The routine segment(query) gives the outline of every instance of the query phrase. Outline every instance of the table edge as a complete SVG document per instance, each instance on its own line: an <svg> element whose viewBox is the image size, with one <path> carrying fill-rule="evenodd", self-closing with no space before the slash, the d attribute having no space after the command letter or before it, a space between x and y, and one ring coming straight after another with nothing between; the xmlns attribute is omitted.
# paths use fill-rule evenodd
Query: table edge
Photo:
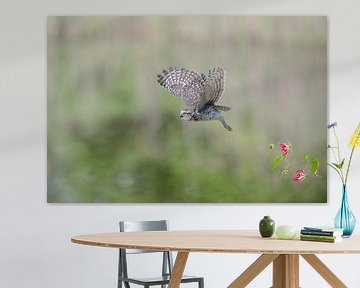
<svg viewBox="0 0 360 288"><path fill-rule="evenodd" d="M309 254L360 254L360 249L355 251L346 251L312 250L293 250L289 249L285 250L275 250L271 251L266 249L267 250L257 249L223 249L193 248L189 249L177 247L163 246L142 245L134 244L120 244L108 243L86 240L82 240L75 238L85 235L79 235L71 238L71 242L75 244L85 245L89 246L105 248L128 249L137 249L141 250L162 251L181 252L202 253L220 253L243 254L292 254L296 255ZM336 243L323 243L329 245L336 245Z"/></svg>

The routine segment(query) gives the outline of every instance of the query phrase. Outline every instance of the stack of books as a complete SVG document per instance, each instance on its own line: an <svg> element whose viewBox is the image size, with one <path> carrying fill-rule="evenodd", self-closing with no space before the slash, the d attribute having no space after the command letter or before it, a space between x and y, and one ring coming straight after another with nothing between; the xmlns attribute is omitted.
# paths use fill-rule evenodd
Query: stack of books
<svg viewBox="0 0 360 288"><path fill-rule="evenodd" d="M342 241L343 230L342 228L326 227L321 226L318 226L314 227L303 227L300 234L300 239L303 241L311 241L322 242L335 243L341 241Z"/></svg>

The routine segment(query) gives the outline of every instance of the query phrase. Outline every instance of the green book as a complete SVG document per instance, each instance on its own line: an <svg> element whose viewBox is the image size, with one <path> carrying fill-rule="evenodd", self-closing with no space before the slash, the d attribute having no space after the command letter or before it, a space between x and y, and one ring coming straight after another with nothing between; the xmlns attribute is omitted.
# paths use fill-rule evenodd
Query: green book
<svg viewBox="0 0 360 288"><path fill-rule="evenodd" d="M312 235L304 234L300 234L301 237L306 238L322 239L332 239L343 238L340 236L333 236L317 235Z"/></svg>
<svg viewBox="0 0 360 288"><path fill-rule="evenodd" d="M340 242L342 241L342 237L335 237L334 239L328 238L321 238L307 237L303 237L301 234L300 239L302 241L309 241L318 242L331 243L335 243Z"/></svg>

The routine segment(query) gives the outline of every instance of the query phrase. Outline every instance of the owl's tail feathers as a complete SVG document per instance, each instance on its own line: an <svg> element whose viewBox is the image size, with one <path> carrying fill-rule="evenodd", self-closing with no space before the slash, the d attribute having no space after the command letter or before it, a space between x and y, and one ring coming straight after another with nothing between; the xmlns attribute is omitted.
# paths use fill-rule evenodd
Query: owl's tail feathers
<svg viewBox="0 0 360 288"><path fill-rule="evenodd" d="M214 105L216 109L221 110L219 111L224 111L225 112L230 110L231 108L232 107L218 105Z"/></svg>

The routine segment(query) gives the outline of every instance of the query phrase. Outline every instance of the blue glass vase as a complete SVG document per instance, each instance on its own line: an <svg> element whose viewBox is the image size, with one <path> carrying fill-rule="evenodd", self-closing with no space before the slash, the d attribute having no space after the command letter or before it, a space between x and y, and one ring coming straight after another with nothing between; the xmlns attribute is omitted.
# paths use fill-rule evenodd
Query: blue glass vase
<svg viewBox="0 0 360 288"><path fill-rule="evenodd" d="M342 199L341 206L334 220L334 224L336 228L340 228L344 229L343 233L343 237L350 237L353 232L355 227L356 221L355 217L350 208L348 202L347 193L347 189L346 185L343 185L342 190Z"/></svg>

